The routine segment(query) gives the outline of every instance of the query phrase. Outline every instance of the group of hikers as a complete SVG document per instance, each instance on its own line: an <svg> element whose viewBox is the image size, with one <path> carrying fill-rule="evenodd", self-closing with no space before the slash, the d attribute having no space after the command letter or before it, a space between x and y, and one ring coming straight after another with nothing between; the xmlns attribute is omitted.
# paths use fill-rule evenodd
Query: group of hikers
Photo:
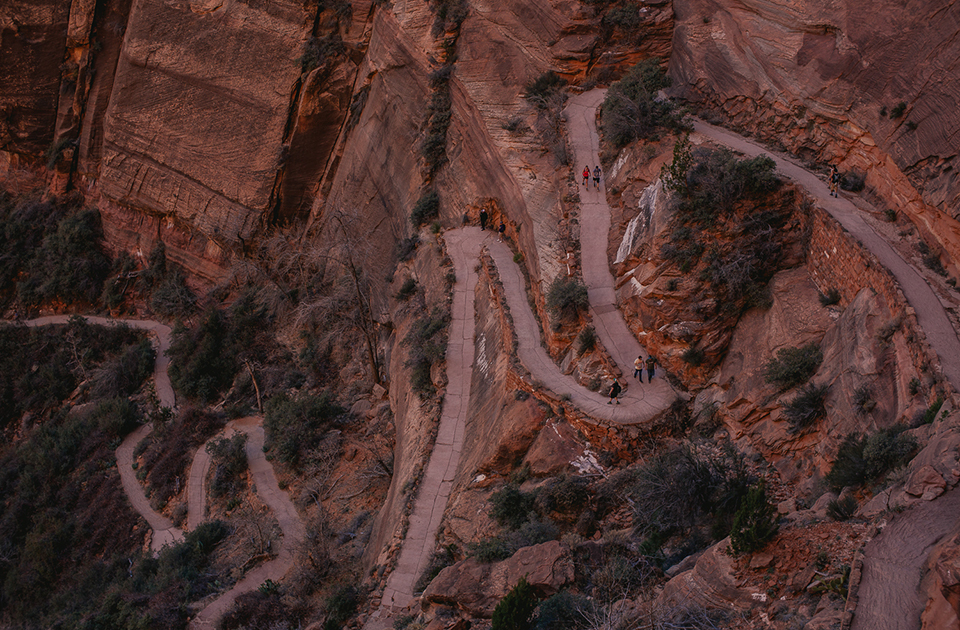
<svg viewBox="0 0 960 630"><path fill-rule="evenodd" d="M648 382L652 382L654 376L657 363L655 358L651 355L648 355L645 360L642 354L634 362L634 376L643 384L643 371L645 366L647 372ZM615 379L608 393L610 399L607 404L620 404L619 396L623 391L618 379Z"/></svg>
<svg viewBox="0 0 960 630"><path fill-rule="evenodd" d="M485 230L488 220L488 213L486 207L481 207L479 216L481 231ZM496 230L498 234L498 242L502 242L506 230L506 226L502 218Z"/></svg>

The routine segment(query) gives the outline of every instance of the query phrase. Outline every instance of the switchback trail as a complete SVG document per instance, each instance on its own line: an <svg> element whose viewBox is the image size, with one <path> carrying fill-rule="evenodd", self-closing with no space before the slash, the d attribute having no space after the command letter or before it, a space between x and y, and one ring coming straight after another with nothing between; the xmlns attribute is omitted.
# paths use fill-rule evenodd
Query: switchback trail
<svg viewBox="0 0 960 630"><path fill-rule="evenodd" d="M245 450L252 480L258 495L277 518L283 537L280 549L275 558L248 572L234 587L216 598L199 612L189 625L194 629L213 628L239 595L256 589L267 580L280 581L293 565L295 550L302 546L305 539L305 528L289 496L279 487L271 465L266 459L263 450L265 436L261 416L252 416L229 422L224 434L228 437L238 430L248 435ZM147 423L126 437L116 451L117 463L123 488L132 505L152 529L151 549L156 555L165 545L179 543L184 539L183 532L174 526L169 519L153 510L133 469L133 453L137 444L149 434L152 427ZM126 325L151 332L157 336L154 376L155 388L161 405L173 409L176 401L168 373L169 359L165 352L170 346L170 328L162 323L148 320L123 320L92 316L82 316L88 323L100 325ZM199 449L191 465L188 483L188 526L191 530L204 521L205 490L203 481L210 462L204 446ZM68 323L71 316L61 315L40 318L24 322L28 326L61 325Z"/></svg>

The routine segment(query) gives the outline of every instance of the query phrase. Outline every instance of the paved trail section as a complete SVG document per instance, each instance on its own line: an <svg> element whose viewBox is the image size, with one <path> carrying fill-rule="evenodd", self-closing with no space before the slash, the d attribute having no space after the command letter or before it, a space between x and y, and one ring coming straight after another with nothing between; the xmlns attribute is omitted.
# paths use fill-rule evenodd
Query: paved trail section
<svg viewBox="0 0 960 630"><path fill-rule="evenodd" d="M296 550L302 547L306 537L305 528L288 494L280 489L272 467L263 453L264 433L261 416L253 416L229 422L227 430L228 438L231 431L243 431L247 436L246 451L250 473L258 495L273 512L280 526L283 536L281 547L274 559L248 572L235 586L202 609L190 623L189 627L194 630L215 628L220 619L233 605L239 595L256 589L267 580L279 581L293 566Z"/></svg>
<svg viewBox="0 0 960 630"><path fill-rule="evenodd" d="M216 627L219 620L232 606L239 595L256 589L267 580L280 581L294 564L294 550L302 546L305 539L305 528L288 495L280 489L270 463L266 460L263 449L265 439L261 416L252 416L229 422L224 434L228 437L239 430L247 434L246 453L252 481L260 498L273 512L283 533L283 541L276 557L246 574L235 586L212 601L191 621L190 627L197 630ZM133 468L133 453L138 443L149 434L152 428L150 424L142 426L125 438L116 451L117 463L123 488L132 505L152 529L151 549L156 555L164 546L184 541L183 532L174 526L169 519L153 510ZM155 387L161 405L173 409L177 403L168 375L169 358L165 352L170 346L170 328L162 323L146 320L119 320L85 315L87 323L99 325L125 325L155 333L157 341L157 354L154 372ZM188 483L188 526L191 530L204 521L205 488L204 480L211 461L203 445L197 452L191 465ZM27 326L61 325L68 323L70 315L45 317L25 322Z"/></svg>
<svg viewBox="0 0 960 630"><path fill-rule="evenodd" d="M915 309L919 325L923 330L931 347L938 355L944 374L956 391L960 391L960 342L941 302L933 290L916 269L903 259L889 243L865 222L854 204L842 196L835 198L830 196L828 185L811 172L789 157L775 153L728 131L700 121L695 121L694 126L697 133L750 157L766 155L773 159L781 173L807 190L813 198L888 269L892 272L910 305Z"/></svg>
<svg viewBox="0 0 960 630"><path fill-rule="evenodd" d="M122 486L133 508L144 518L152 530L151 549L156 555L165 545L178 543L184 539L183 532L172 523L168 518L153 510L133 467L133 453L136 447L152 430L152 425L146 424L129 434L116 450L117 464L121 479ZM157 395L161 405L173 409L176 403L175 395L168 376L169 357L165 354L170 345L170 327L155 321L145 320L121 320L92 316L83 316L84 320L91 324L106 326L124 325L154 333L156 341L156 358L153 376ZM29 326L62 325L68 324L71 315L57 315L39 318L25 322Z"/></svg>

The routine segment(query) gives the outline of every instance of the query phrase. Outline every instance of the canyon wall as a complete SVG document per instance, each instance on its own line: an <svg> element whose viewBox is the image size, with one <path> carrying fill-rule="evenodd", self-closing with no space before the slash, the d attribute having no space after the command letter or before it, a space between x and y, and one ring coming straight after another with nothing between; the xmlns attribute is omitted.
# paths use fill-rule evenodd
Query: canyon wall
<svg viewBox="0 0 960 630"><path fill-rule="evenodd" d="M774 0L679 0L674 3L677 22L670 65L675 94L692 102L706 117L714 117L796 154L806 161L839 165L841 170L864 172L867 191L889 208L905 212L919 226L926 241L955 269L960 259L960 178L956 170L957 134L960 129L960 114L954 104L960 96L960 83L952 79L960 56L960 44L955 37L960 23L960 7L946 0L931 2L886 0L866 8L854 2L789 2Z"/></svg>

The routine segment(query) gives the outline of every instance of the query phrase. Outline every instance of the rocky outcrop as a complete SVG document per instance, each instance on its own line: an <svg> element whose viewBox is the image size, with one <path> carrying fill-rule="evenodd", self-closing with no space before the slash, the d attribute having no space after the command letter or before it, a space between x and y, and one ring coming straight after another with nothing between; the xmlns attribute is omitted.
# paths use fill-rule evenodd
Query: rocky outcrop
<svg viewBox="0 0 960 630"><path fill-rule="evenodd" d="M557 540L520 549L510 558L501 562L489 564L480 563L471 557L442 570L423 593L422 601L431 604L457 608L475 617L490 618L499 601L523 578L535 589L540 597L549 597L574 580L574 567L568 553Z"/></svg>
<svg viewBox="0 0 960 630"><path fill-rule="evenodd" d="M943 80L960 57L960 46L956 39L960 10L953 2L941 1L914 6L888 0L872 6L868 15L853 1L826 4L813 2L680 0L674 3L677 19L670 69L676 93L738 126L782 145L807 160L840 164L842 169L866 172L866 185L891 208L905 211L923 230L928 241L946 251L954 262L960 260L960 231L955 220L960 213L960 179L955 168L956 146L949 140L960 128L960 117L952 104L960 96L956 82Z"/></svg>
<svg viewBox="0 0 960 630"><path fill-rule="evenodd" d="M732 608L748 609L756 599L751 593L739 588L734 572L734 560L728 552L729 539L725 539L711 547L700 556L693 568L678 574L667 582L657 601L658 605L665 609L670 609L693 605L709 608L728 609Z"/></svg>

